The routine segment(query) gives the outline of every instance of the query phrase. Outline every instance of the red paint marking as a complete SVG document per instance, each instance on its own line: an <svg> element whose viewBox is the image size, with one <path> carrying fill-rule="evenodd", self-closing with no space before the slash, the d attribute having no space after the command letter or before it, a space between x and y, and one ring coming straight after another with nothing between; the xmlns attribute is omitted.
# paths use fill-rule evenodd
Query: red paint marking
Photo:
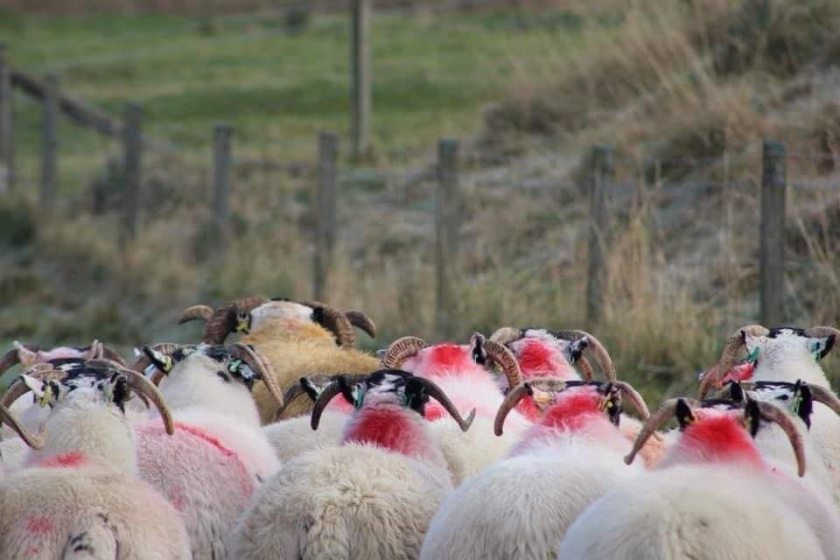
<svg viewBox="0 0 840 560"><path fill-rule="evenodd" d="M728 372L721 383L724 385L732 381L745 381L752 378L755 369L752 363L747 362L743 364L737 365Z"/></svg>
<svg viewBox="0 0 840 560"><path fill-rule="evenodd" d="M61 454L48 457L36 463L35 466L49 468L74 468L84 465L88 463L87 459L82 452L77 451L64 454Z"/></svg>
<svg viewBox="0 0 840 560"><path fill-rule="evenodd" d="M26 531L32 534L43 536L54 530L54 524L49 518L41 516L37 516L28 518L26 524Z"/></svg>
<svg viewBox="0 0 840 560"><path fill-rule="evenodd" d="M540 420L540 424L547 426L572 430L578 430L591 421L604 419L604 414L599 407L602 396L593 389L577 390L559 394L557 401L547 409Z"/></svg>
<svg viewBox="0 0 840 560"><path fill-rule="evenodd" d="M443 417L448 415L448 413L442 406L435 402L431 402L426 405L424 412L424 418L429 421L435 421Z"/></svg>
<svg viewBox="0 0 840 560"><path fill-rule="evenodd" d="M518 359L523 375L527 377L538 372L545 372L553 369L553 365L551 360L552 354L551 350L544 341L536 340L527 340L523 346L519 354Z"/></svg>
<svg viewBox="0 0 840 560"><path fill-rule="evenodd" d="M468 350L459 345L446 343L438 345L428 349L428 355L429 365L434 372L441 368L462 368L466 365L472 366L474 364Z"/></svg>
<svg viewBox="0 0 840 560"><path fill-rule="evenodd" d="M363 409L349 425L344 437L344 442L369 443L396 452L406 455L421 455L427 443L427 438L417 423L405 417L406 412L395 406L374 406Z"/></svg>
<svg viewBox="0 0 840 560"><path fill-rule="evenodd" d="M185 424L176 421L175 426L176 430L180 430L190 434L203 440L215 447L225 456L238 459L238 455L233 451L222 444L220 440L210 433L200 428L193 425Z"/></svg>
<svg viewBox="0 0 840 560"><path fill-rule="evenodd" d="M542 415L542 411L537 406L531 397L526 397L519 402L516 408L517 411L528 419L533 422L538 422Z"/></svg>
<svg viewBox="0 0 840 560"><path fill-rule="evenodd" d="M736 418L731 413L697 411L697 420L686 428L683 432L680 444L701 452L702 456L709 462L730 462L735 460L744 461L759 466L763 464L761 457L757 450L751 437Z"/></svg>
<svg viewBox="0 0 840 560"><path fill-rule="evenodd" d="M36 546L29 546L23 553L27 556L34 556L40 553L40 548Z"/></svg>

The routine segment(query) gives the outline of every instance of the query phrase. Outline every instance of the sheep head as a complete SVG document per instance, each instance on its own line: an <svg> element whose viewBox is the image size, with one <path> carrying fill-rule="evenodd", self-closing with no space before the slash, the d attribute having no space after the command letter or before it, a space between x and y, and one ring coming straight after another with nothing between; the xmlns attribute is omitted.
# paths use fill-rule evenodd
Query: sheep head
<svg viewBox="0 0 840 560"><path fill-rule="evenodd" d="M180 369L197 365L206 370L210 376L218 377L225 383L237 382L246 386L250 392L257 380L262 380L268 390L282 408L284 401L282 392L277 384L275 375L269 362L251 347L245 344L219 345L179 345L170 343L144 347L143 352L134 365L135 370L146 372L151 369L151 379L157 386L166 375L177 375Z"/></svg>
<svg viewBox="0 0 840 560"><path fill-rule="evenodd" d="M203 337L204 342L212 344L222 344L231 332L249 333L263 326L282 321L287 325L303 322L318 324L331 333L338 345L345 347L353 346L355 342L354 326L364 331L372 337L376 336L376 326L368 316L358 311L341 312L321 302L297 302L283 298L269 299L256 297L238 300L212 311L210 307L203 305L195 305L188 308L183 312L179 322L183 323L194 320L202 320L206 321Z"/></svg>
<svg viewBox="0 0 840 560"><path fill-rule="evenodd" d="M819 326L804 329L793 327L778 327L769 329L760 325L748 325L737 330L728 338L718 364L702 377L699 395L702 399L712 387L720 387L731 371L739 350L743 347L747 353L746 362L755 367L760 361L772 365L780 365L801 360L807 362L819 361L832 351L840 330L833 327Z"/></svg>
<svg viewBox="0 0 840 560"><path fill-rule="evenodd" d="M504 423L509 413L522 399L529 398L545 413L554 412L562 415L579 414L605 413L614 425L618 427L622 406L622 399L626 398L631 402L641 418L646 420L649 416L649 411L641 395L628 383L617 381L610 382L564 381L553 378L542 378L525 382L511 390L506 396L497 413L494 424L494 431L497 436L503 435Z"/></svg>
<svg viewBox="0 0 840 560"><path fill-rule="evenodd" d="M769 402L748 398L742 402L718 399L699 401L693 399L675 398L664 402L658 411L648 418L639 433L630 452L625 458L626 464L631 464L636 455L646 442L662 425L675 416L682 432L692 431L695 438L703 438L704 434L715 438L709 444L715 447L722 444L721 438L725 438L731 433L733 438L737 433L729 430L746 430L750 436L755 437L760 427L761 420L778 424L788 437L796 457L799 477L804 476L806 468L803 437L793 421L783 409ZM712 428L704 432L703 428ZM755 452L754 447L748 451Z"/></svg>
<svg viewBox="0 0 840 560"><path fill-rule="evenodd" d="M515 357L508 348L498 342L487 340L479 333L474 333L468 345L445 343L427 347L425 340L415 337L403 337L393 342L382 356L382 367L392 369L398 369L411 359L415 374L430 377L447 372L484 371L484 365L494 364L501 368L510 386L516 386L521 382L522 374Z"/></svg>
<svg viewBox="0 0 840 560"><path fill-rule="evenodd" d="M156 406L163 420L168 434L174 433L174 426L171 414L162 396L153 383L137 372L123 367L118 363L106 360L65 359L37 365L29 369L14 381L0 400L0 406L9 407L19 398L31 391L39 405L54 408L85 402L97 405L113 406L125 413L125 404L134 393L144 400L148 400Z"/></svg>
<svg viewBox="0 0 840 560"><path fill-rule="evenodd" d="M105 359L113 361L123 366L128 366L119 354L99 341L95 339L91 345L84 347L57 347L47 350L31 344L27 344L14 341L13 346L0 360L0 375L15 365L20 364L25 368L29 368L39 363L44 363L59 359L82 359L86 360L99 359Z"/></svg>
<svg viewBox="0 0 840 560"><path fill-rule="evenodd" d="M471 411L467 418L463 418L452 402L439 386L432 381L401 370L383 369L366 376L362 379L352 379L348 376L338 376L324 388L315 388L307 378L301 378L301 384L309 394L318 394L311 418L311 428L317 431L321 416L328 403L339 394L357 410L383 402L394 402L417 413L422 416L426 405L430 398L437 400L457 422L463 431L467 431L474 420L475 410Z"/></svg>

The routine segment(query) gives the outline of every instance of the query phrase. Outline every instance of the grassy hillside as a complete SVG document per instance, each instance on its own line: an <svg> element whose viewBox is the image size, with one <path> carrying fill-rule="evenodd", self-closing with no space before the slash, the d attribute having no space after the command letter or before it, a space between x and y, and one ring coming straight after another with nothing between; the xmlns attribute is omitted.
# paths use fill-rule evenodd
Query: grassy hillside
<svg viewBox="0 0 840 560"><path fill-rule="evenodd" d="M342 162L339 247L330 300L342 307L365 309L384 327L379 345L396 335L415 334L434 339L433 181L401 181L404 173L430 160L435 140L447 134L464 138L462 247L455 326L462 335L503 325L582 326L586 270L585 155L593 142L616 145L616 188L611 192L607 308L595 330L615 355L624 376L643 385L650 395L687 390L696 371L716 359L725 332L756 319L760 141L770 135L787 142L791 190L789 207L786 321L805 325L840 323L839 236L840 99L836 87L840 50L840 10L835 2L692 0L575 3L558 0L551 9L375 18L375 160L358 168ZM0 243L4 244L0 295L15 304L0 311L0 337L82 342L95 336L128 346L144 340L191 340L197 331L172 326L179 307L201 301L215 303L245 294L310 296L312 220L308 201L315 177L240 170L235 177L234 237L223 259L208 234L207 173L210 127L222 119L236 126L236 157L311 162L318 129L347 130L347 20L337 16L318 17L306 32L290 35L278 21L261 17L223 20L215 34L204 34L189 18L149 15L72 18L17 17L3 20L2 33L16 62L38 73L59 71L68 90L117 112L128 99L142 101L148 112L147 130L182 146L176 158L148 158L142 232L126 252L116 251L114 212L89 215L89 184L114 146L69 126L63 128L61 219L45 223L27 200L0 203ZM19 102L19 134L24 186L35 192L38 140L36 108Z"/></svg>

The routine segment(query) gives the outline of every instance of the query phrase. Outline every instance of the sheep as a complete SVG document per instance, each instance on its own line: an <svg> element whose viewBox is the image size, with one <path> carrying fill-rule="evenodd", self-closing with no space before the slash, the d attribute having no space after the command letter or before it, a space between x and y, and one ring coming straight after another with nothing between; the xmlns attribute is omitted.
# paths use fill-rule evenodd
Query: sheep
<svg viewBox="0 0 840 560"><path fill-rule="evenodd" d="M176 419L187 424L198 427L217 438L226 447L234 451L244 462L255 482L266 481L281 465L273 448L261 429L258 412L250 391L258 380L266 380L270 393L282 404L283 396L275 384L271 366L249 347L240 343L228 346L203 344L195 346L189 345L159 344L152 347L146 346L133 368L140 371L151 371L152 379L160 388Z"/></svg>
<svg viewBox="0 0 840 560"><path fill-rule="evenodd" d="M495 418L495 434L502 435L506 417L523 398L530 398L545 409L541 420L529 429L507 458L488 467L465 482L446 498L431 523L423 544L420 559L543 559L554 554L565 530L588 505L606 492L644 471L642 467L627 469L620 461L626 450L626 440L617 428L621 412L622 396L629 398L644 419L649 414L642 398L630 385L620 382L603 383L559 380L554 378L537 378L518 386L508 393Z"/></svg>
<svg viewBox="0 0 840 560"><path fill-rule="evenodd" d="M160 393L151 381L135 371L114 368L111 362L92 361L61 364L62 369L40 380L26 375L12 385L3 401L18 399L30 390L51 409L46 425L48 438L43 450L31 453L28 463L36 463L51 456L79 454L128 474L134 474L152 486L181 513L189 538L193 559L224 559L223 539L232 528L237 515L245 508L256 485L243 460L211 433L197 426L174 421ZM159 410L163 421L143 419L130 420L125 414L126 387L128 383L138 384Z"/></svg>
<svg viewBox="0 0 840 560"><path fill-rule="evenodd" d="M647 421L625 462L630 464L644 441L666 421L676 415L680 425L680 434L656 470L596 502L569 528L558 555L562 560L682 557L704 558L837 558L840 550L840 521L830 505L802 485L796 477L805 475L806 463L802 433L785 411L771 403L749 399L745 405L717 400L702 403L683 399L669 399ZM760 429L762 420L776 423L787 435L795 453L797 469L793 473L788 465L767 460L761 456L750 436ZM797 528L795 540L787 529L787 524ZM796 543L797 553L792 555L791 543Z"/></svg>
<svg viewBox="0 0 840 560"><path fill-rule="evenodd" d="M132 390L142 394L159 407L168 430L172 430L171 420L160 395L149 381L134 372L115 370L99 361L62 363L63 369L41 379L24 374L10 389L13 398L31 388L39 400L46 401L53 407L43 434L34 442L22 432L21 438L33 444L27 468L11 471L0 486L0 557L9 559L100 558L108 551L114 559L191 559L188 538L180 514L150 486L137 479L132 448L127 455L131 437L129 430L110 430L112 438L102 437L109 429L104 424L117 415L112 407L122 409Z"/></svg>
<svg viewBox="0 0 840 560"><path fill-rule="evenodd" d="M280 472L257 492L248 510L242 517L230 545L231 556L243 560L273 558L353 558L401 560L417 557L426 527L440 502L452 486L443 456L422 417L429 398L436 399L455 419L461 431L469 429L475 410L464 420L455 406L435 383L400 370L380 370L361 383L351 383L341 377L321 391L312 413L311 427L317 429L324 409L332 398L340 394L357 409L346 425L342 446L307 452L288 462Z"/></svg>
<svg viewBox="0 0 840 560"><path fill-rule="evenodd" d="M795 382L799 380L808 384L812 390L819 388L830 392L831 388L827 378L819 363L832 350L840 332L832 327L819 326L803 329L787 327L768 329L759 325L748 325L737 330L728 338L718 365L702 378L700 389L701 399L713 386L718 386L726 379L738 378L745 381L780 381ZM840 508L840 418L831 410L820 407L815 410L811 420L810 434L822 459L832 476L834 501ZM743 346L748 353L747 368L742 367L739 375L731 370L737 351Z"/></svg>
<svg viewBox="0 0 840 560"><path fill-rule="evenodd" d="M207 320L203 336L205 343L221 344L231 332L245 333L240 342L252 345L273 367L278 385L283 391L296 384L299 378L319 374L370 373L378 368L377 358L352 347L355 340L353 329L354 323L374 337L375 327L370 319L358 312L345 314L320 302L295 302L287 300L269 300L261 298L251 298L237 301L222 307L209 315L206 307L186 309L182 317L182 322L201 317ZM277 419L279 407L261 382L253 390L263 424L269 424ZM307 399L302 399L285 408L282 415L286 418L309 412L311 406Z"/></svg>

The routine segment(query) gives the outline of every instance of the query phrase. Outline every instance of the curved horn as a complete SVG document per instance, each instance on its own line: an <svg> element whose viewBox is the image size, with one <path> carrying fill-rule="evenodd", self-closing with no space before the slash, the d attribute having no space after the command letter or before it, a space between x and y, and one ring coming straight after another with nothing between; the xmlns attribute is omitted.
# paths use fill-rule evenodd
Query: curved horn
<svg viewBox="0 0 840 560"><path fill-rule="evenodd" d="M507 345L520 339L524 336L524 330L511 327L502 327L498 329L490 336L489 340L503 345Z"/></svg>
<svg viewBox="0 0 840 560"><path fill-rule="evenodd" d="M130 369L121 368L115 371L126 376L128 385L143 398L144 395L158 410L164 423L165 428L168 435L174 434L174 423L171 412L166 404L163 396L154 384L141 373Z"/></svg>
<svg viewBox="0 0 840 560"><path fill-rule="evenodd" d="M154 362L142 351L135 362L130 367L122 366L123 368L133 370L138 372L145 373L146 369ZM170 343L157 343L150 348L165 355L170 355L185 345ZM155 385L158 385L165 374L156 369L151 379Z"/></svg>
<svg viewBox="0 0 840 560"><path fill-rule="evenodd" d="M30 434L11 413L5 406L0 405L0 422L5 423L14 430L25 443L31 448L37 450L42 448L45 444L45 435L43 430L35 435Z"/></svg>
<svg viewBox="0 0 840 560"><path fill-rule="evenodd" d="M205 326L202 337L203 341L209 344L223 344L228 335L236 329L236 317L239 312L249 312L259 306L269 301L265 298L254 297L250 298L244 298L225 305L216 310L208 320Z"/></svg>
<svg viewBox="0 0 840 560"><path fill-rule="evenodd" d="M182 324L196 320L202 320L205 322L209 321L214 312L212 307L205 305L193 305L184 310L178 320L178 324Z"/></svg>
<svg viewBox="0 0 840 560"><path fill-rule="evenodd" d="M507 416L512 409L526 396L532 395L533 391L529 383L522 383L509 391L499 408L495 417L494 424L494 432L497 437L503 435L503 426Z"/></svg>
<svg viewBox="0 0 840 560"><path fill-rule="evenodd" d="M520 367L513 353L505 346L497 342L490 340L485 340L483 346L487 356L497 363L502 369L508 381L508 386L512 388L518 386L522 380L522 375Z"/></svg>
<svg viewBox="0 0 840 560"><path fill-rule="evenodd" d="M334 397L341 393L338 381L333 381L323 389L315 403L311 415L310 425L313 430L317 430L319 425L321 416L325 408Z"/></svg>
<svg viewBox="0 0 840 560"><path fill-rule="evenodd" d="M375 338L377 333L377 329L375 324L372 319L362 312L358 311L347 311L345 314L350 324L368 334L371 338Z"/></svg>
<svg viewBox="0 0 840 560"><path fill-rule="evenodd" d="M803 477L806 470L806 463L803 438L800 432L792 421L789 415L779 407L768 402L762 401L757 401L761 417L765 420L778 424L788 437L791 443L796 458L798 470L798 476Z"/></svg>
<svg viewBox="0 0 840 560"><path fill-rule="evenodd" d="M0 375L12 367L20 363L19 346L24 348L32 352L37 352L39 347L29 344L23 344L16 342L14 347L5 354L0 361Z"/></svg>
<svg viewBox="0 0 840 560"><path fill-rule="evenodd" d="M837 414L840 415L840 399L831 390L819 385L808 384L807 385L811 392L813 399L827 406Z"/></svg>
<svg viewBox="0 0 840 560"><path fill-rule="evenodd" d="M129 368L129 366L122 356L114 350L103 344L102 347L102 358L119 364L123 368Z"/></svg>
<svg viewBox="0 0 840 560"><path fill-rule="evenodd" d="M84 360L97 360L103 358L104 354L103 345L99 340L94 340L91 345L88 349L83 357Z"/></svg>
<svg viewBox="0 0 840 560"><path fill-rule="evenodd" d="M633 405L642 420L647 420L650 416L649 410L642 396L628 383L621 381L613 381L612 384L620 389L624 397L628 399Z"/></svg>
<svg viewBox="0 0 840 560"><path fill-rule="evenodd" d="M731 369L738 351L744 344L746 335L757 336L765 336L770 333L767 328L758 324L751 324L738 329L728 338L723 350L721 357L717 365L712 368L704 375L699 388L699 397L704 398L712 386L718 386L720 382Z"/></svg>
<svg viewBox="0 0 840 560"><path fill-rule="evenodd" d="M571 341L575 341L585 337L589 341L584 352L591 352L595 360L599 365L608 381L616 381L616 373L614 363L603 345L596 337L582 330L567 330L565 331L558 331L554 333L556 337Z"/></svg>
<svg viewBox="0 0 840 560"><path fill-rule="evenodd" d="M308 393L303 388L300 383L295 383L283 393L284 404L276 411L273 421L276 422L283 419L283 414L294 401L304 395L309 399ZM335 380L338 375L314 375L312 376L307 376L308 379L318 384L326 385ZM344 374L344 377L352 384L364 381L370 374Z"/></svg>
<svg viewBox="0 0 840 560"><path fill-rule="evenodd" d="M30 390L26 385L21 378L18 378L8 387L6 391L0 399L0 407L11 408L12 404L24 395Z"/></svg>
<svg viewBox="0 0 840 560"><path fill-rule="evenodd" d="M298 302L313 309L313 320L329 330L333 333L339 346L344 347L352 347L355 343L355 334L350 321L346 315L340 311L324 303L313 301Z"/></svg>
<svg viewBox="0 0 840 560"><path fill-rule="evenodd" d="M698 402L691 399L685 399L673 398L665 401L656 412L646 420L637 436L631 451L624 460L627 465L632 463L636 455L655 432L675 414L677 404L680 400L684 400L690 406L696 406Z"/></svg>
<svg viewBox="0 0 840 560"><path fill-rule="evenodd" d="M381 361L383 367L390 369L400 369L404 362L408 359L414 356L421 350L427 346L426 342L422 339L417 337L407 336L398 339L391 343Z"/></svg>
<svg viewBox="0 0 840 560"><path fill-rule="evenodd" d="M585 357L582 356L573 364L577 366L584 380L589 381L593 381L593 370L591 365Z"/></svg>
<svg viewBox="0 0 840 560"><path fill-rule="evenodd" d="M465 432L469 429L475 417L476 411L474 407L466 419L463 418L451 400L439 386L431 380L423 377L414 376L413 379L425 386L428 396L438 401L444 408L455 420L458 424L461 430Z"/></svg>
<svg viewBox="0 0 840 560"><path fill-rule="evenodd" d="M276 375L270 363L266 360L251 347L245 344L237 343L232 346L231 355L240 359L250 366L253 371L259 374L261 379L269 392L274 398L282 409L284 405L284 398L282 390L278 384Z"/></svg>

